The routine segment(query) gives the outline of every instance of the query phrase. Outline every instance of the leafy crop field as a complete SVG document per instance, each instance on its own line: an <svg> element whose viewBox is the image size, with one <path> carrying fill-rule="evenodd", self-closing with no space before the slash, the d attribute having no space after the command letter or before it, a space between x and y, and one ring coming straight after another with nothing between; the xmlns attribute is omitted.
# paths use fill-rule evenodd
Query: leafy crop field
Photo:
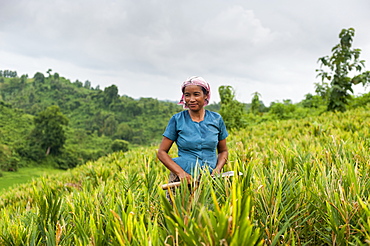
<svg viewBox="0 0 370 246"><path fill-rule="evenodd" d="M50 175L17 187L1 195L0 206L0 245L368 245L370 241L370 208L369 203L370 181L370 112L368 108L339 114L328 113L317 117L297 120L269 122L234 133L228 138L230 157L223 171L239 171L244 174L231 179L213 178L206 174L202 175L197 187L189 188L184 185L175 191L173 206L169 204L160 185L166 182L168 171L155 157L156 146L111 155L59 175Z"/></svg>

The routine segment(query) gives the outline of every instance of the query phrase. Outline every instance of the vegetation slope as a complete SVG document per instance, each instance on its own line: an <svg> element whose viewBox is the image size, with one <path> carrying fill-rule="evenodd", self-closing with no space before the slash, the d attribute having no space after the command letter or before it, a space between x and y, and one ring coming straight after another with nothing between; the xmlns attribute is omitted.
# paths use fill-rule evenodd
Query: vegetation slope
<svg viewBox="0 0 370 246"><path fill-rule="evenodd" d="M5 245L263 245L366 245L370 239L370 208L369 204L370 178L370 134L369 129L370 119L369 106L340 113L328 113L299 120L279 120L266 122L233 132L228 139L230 158L223 171L235 170L244 174L230 179L212 178L204 174L196 188L182 187L176 190L173 207L167 201L160 185L166 182L168 171L156 158L156 146L112 154L69 171L57 177L51 175L20 186L0 196L0 244ZM176 154L174 149L171 155Z"/></svg>
<svg viewBox="0 0 370 246"><path fill-rule="evenodd" d="M100 91L99 87L92 88L89 81L82 82L78 81L72 82L56 73L52 74L51 69L47 71L48 77L38 71L31 79L26 75L18 76L16 71L0 71L0 120L2 137L0 139L0 170L13 171L27 165L38 165L43 164L65 169L74 167L89 160L95 160L100 157L118 150L127 150L127 146L149 145L154 142L158 142L170 116L180 111L181 107L171 102L166 102L151 98L134 99L125 95L119 96L117 86L112 85ZM58 142L57 146L49 146Z"/></svg>

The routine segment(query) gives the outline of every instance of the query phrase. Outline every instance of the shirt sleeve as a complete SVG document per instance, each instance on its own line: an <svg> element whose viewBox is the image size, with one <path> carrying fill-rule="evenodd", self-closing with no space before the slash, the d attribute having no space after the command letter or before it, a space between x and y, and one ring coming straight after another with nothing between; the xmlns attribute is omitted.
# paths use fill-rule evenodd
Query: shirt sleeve
<svg viewBox="0 0 370 246"><path fill-rule="evenodd" d="M163 136L168 138L173 141L176 141L178 136L177 129L177 123L175 118L173 115L170 120L166 128L164 134L163 132Z"/></svg>
<svg viewBox="0 0 370 246"><path fill-rule="evenodd" d="M219 131L219 138L218 140L220 141L226 139L226 138L228 135L228 133L224 122L221 116L219 124L220 133Z"/></svg>

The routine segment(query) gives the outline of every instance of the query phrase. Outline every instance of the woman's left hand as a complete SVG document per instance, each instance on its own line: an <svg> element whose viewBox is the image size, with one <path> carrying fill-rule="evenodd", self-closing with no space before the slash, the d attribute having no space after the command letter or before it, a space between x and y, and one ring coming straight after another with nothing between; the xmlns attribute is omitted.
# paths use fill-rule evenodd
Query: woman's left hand
<svg viewBox="0 0 370 246"><path fill-rule="evenodd" d="M212 175L213 176L219 174L220 174L221 171L217 168L213 169L211 176Z"/></svg>

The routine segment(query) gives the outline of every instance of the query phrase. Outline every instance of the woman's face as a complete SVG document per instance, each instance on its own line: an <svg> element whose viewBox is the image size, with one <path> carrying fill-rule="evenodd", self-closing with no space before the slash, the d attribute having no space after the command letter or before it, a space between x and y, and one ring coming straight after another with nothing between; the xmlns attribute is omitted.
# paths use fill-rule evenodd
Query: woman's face
<svg viewBox="0 0 370 246"><path fill-rule="evenodd" d="M206 101L207 96L203 91L201 86L193 85L189 85L185 87L184 90L183 95L184 93L185 104L188 106L189 110L196 111L198 111L204 107L205 99Z"/></svg>

